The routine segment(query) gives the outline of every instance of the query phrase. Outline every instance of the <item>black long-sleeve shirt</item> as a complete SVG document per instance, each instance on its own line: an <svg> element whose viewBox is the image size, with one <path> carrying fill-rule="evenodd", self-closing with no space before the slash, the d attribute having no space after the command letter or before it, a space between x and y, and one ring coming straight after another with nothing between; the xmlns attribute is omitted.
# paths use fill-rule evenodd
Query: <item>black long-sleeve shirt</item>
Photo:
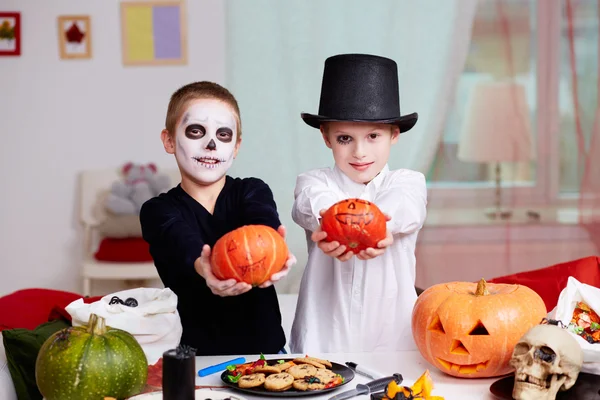
<svg viewBox="0 0 600 400"><path fill-rule="evenodd" d="M143 238L149 243L150 251L159 275L165 287L169 287L178 297L178 310L181 318L183 330L181 343L197 348L197 355L264 354L276 354L285 346L285 337L281 324L281 315L274 286L262 289L257 287L239 296L221 297L213 294L202 277L194 270L194 262L200 256L203 245L207 244L212 247L221 236L244 225L261 224L276 229L281 225L272 192L266 183L256 178L233 178L227 175L225 185L218 197L212 214L183 190L180 185L146 202L140 212Z"/></svg>

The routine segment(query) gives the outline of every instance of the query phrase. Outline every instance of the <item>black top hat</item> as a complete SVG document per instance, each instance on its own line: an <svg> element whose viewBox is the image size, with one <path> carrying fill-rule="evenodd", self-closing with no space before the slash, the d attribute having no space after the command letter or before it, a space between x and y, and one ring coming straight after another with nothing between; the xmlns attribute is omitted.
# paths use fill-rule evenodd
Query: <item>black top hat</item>
<svg viewBox="0 0 600 400"><path fill-rule="evenodd" d="M324 69L318 115L302 113L301 117L310 127L319 128L322 122L333 121L347 121L381 123L385 123L397 125L401 132L406 132L414 126L418 118L418 114L414 113L402 116L400 112L398 75L396 62L390 59L378 56L362 54L342 54L326 58Z"/></svg>

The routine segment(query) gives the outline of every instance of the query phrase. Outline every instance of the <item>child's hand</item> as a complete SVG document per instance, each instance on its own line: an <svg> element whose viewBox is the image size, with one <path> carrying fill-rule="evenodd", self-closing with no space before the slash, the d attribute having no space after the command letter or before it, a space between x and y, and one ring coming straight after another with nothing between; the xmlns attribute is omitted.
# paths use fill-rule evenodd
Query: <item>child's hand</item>
<svg viewBox="0 0 600 400"><path fill-rule="evenodd" d="M342 245L336 241L328 242L324 240L327 236L327 233L322 230L320 225L317 230L312 233L311 238L318 246L324 253L339 260L343 262L348 260L355 254L351 251L346 252L346 246ZM326 210L321 210L320 213L321 217L324 214Z"/></svg>
<svg viewBox="0 0 600 400"><path fill-rule="evenodd" d="M289 273L289 269L297 262L296 258L291 252L288 254L288 258L283 268L278 272L272 275L269 280L265 282L258 287L265 288L270 286L284 277ZM283 237L284 241L286 237L286 229L282 224L277 231Z"/></svg>
<svg viewBox="0 0 600 400"><path fill-rule="evenodd" d="M195 261L194 266L197 273L205 279L207 285L211 290L213 294L223 297L239 295L248 291L253 288L250 284L243 282L238 282L233 279L225 280L220 280L213 274L210 259L211 250L208 245L204 245L200 257Z"/></svg>
<svg viewBox="0 0 600 400"><path fill-rule="evenodd" d="M390 246L393 242L393 236L388 229L386 232L386 238L377 243L377 249L372 248L368 248L365 250L360 251L356 258L363 260L368 260L379 256L383 254L386 247ZM390 215L385 214L386 221L390 221L391 219Z"/></svg>

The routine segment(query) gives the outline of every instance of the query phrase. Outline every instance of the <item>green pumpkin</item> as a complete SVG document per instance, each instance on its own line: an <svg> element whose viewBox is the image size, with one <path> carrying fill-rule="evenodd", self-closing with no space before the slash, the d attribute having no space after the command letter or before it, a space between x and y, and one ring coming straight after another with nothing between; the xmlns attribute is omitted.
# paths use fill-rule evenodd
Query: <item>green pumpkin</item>
<svg viewBox="0 0 600 400"><path fill-rule="evenodd" d="M39 390L46 400L102 400L105 396L123 399L139 394L146 384L148 371L147 359L143 350L135 338L126 331L106 326L104 318L91 314L88 326L69 327L57 332L48 338L41 347L36 362L36 381Z"/></svg>

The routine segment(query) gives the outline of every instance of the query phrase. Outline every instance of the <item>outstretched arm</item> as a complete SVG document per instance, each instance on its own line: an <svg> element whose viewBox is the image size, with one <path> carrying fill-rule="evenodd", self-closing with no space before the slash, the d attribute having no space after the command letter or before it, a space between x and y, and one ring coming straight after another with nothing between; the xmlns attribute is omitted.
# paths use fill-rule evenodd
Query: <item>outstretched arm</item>
<svg viewBox="0 0 600 400"><path fill-rule="evenodd" d="M242 216L243 220L243 225L265 225L277 230L281 224L273 194L269 186L263 180L256 178L248 178L244 180L242 208L243 206L243 210Z"/></svg>
<svg viewBox="0 0 600 400"><path fill-rule="evenodd" d="M423 226L426 216L427 192L425 178L422 173L410 170L398 170L393 172L393 176L391 181L388 186L379 192L374 201L374 202L381 210L392 219L388 222L388 228L392 234L408 234L416 232Z"/></svg>
<svg viewBox="0 0 600 400"><path fill-rule="evenodd" d="M320 250L326 254L343 262L348 260L355 254L351 251L347 251L346 246L334 241L329 242L325 240L328 236L321 228L320 221L322 213L332 206L335 203L344 199L344 195L330 186L326 178L322 172L317 170L302 174L298 176L294 193L295 199L292 211L292 218L297 224L306 230L311 232L311 240L316 243Z"/></svg>
<svg viewBox="0 0 600 400"><path fill-rule="evenodd" d="M242 282L238 283L232 279L223 281L216 278L212 272L210 264L210 246L205 245L199 233L191 228L178 210L163 203L156 198L145 202L140 211L140 220L142 228L142 236L149 244L151 253L154 257L156 252L163 252L167 254L172 263L168 272L174 280L183 280L192 279L198 274L204 279L207 285L215 295L228 296L241 294L251 289L250 285Z"/></svg>
<svg viewBox="0 0 600 400"><path fill-rule="evenodd" d="M245 180L243 207L243 224L246 225L256 224L269 226L278 231L285 241L286 237L286 230L280 221L272 191L265 182L257 178L249 178ZM266 288L284 277L289 273L289 269L296 263L296 258L290 251L288 257L283 269L272 275L269 280L260 285L261 288Z"/></svg>
<svg viewBox="0 0 600 400"><path fill-rule="evenodd" d="M343 200L343 196L328 185L326 177L319 171L313 171L302 174L297 177L294 195L295 199L292 210L293 221L306 230L313 232L317 231L320 226L320 211L327 209L337 202Z"/></svg>

